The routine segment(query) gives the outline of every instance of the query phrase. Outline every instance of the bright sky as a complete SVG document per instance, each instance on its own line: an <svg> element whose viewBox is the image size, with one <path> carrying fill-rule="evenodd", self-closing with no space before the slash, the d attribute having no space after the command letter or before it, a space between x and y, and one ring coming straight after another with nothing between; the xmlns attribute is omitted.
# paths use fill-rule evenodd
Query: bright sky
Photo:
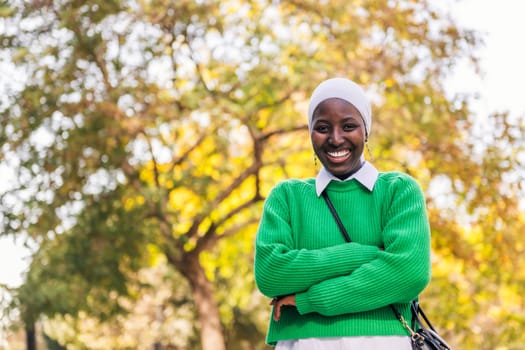
<svg viewBox="0 0 525 350"><path fill-rule="evenodd" d="M487 0L462 0L451 6L453 15L457 17L462 25L476 29L486 34L485 39L485 47L480 52L482 59L482 69L486 72L482 80L474 77L471 70L467 67L459 68L453 81L453 85L460 91L479 91L481 95L480 102L477 106L480 113L510 111L515 115L525 117L524 85L525 81L525 46L523 42L523 33L525 33L525 23L522 16L525 11L525 1L519 0L501 0L497 1Z"/></svg>
<svg viewBox="0 0 525 350"><path fill-rule="evenodd" d="M460 25L470 27L487 33L485 48L480 51L482 58L482 69L486 72L483 80L476 78L468 66L458 68L455 76L451 79L450 88L457 92L468 92L479 91L481 97L475 108L482 116L490 112L510 110L512 114L525 118L525 52L525 46L522 35L525 31L525 22L523 18L525 7L525 0L500 0L496 2L491 0L463 0L459 2L449 0L452 12L459 20ZM28 248L23 248L19 240L16 245L11 238L0 238L0 283L5 283L11 286L18 286L21 282L21 272L25 270L28 262L26 258L29 253ZM5 172L0 171L0 185L6 182Z"/></svg>

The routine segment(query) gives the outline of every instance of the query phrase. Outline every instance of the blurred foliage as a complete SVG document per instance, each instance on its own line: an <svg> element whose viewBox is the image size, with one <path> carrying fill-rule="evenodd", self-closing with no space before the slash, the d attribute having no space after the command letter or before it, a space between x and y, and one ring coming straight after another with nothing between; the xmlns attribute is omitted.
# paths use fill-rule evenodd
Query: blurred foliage
<svg viewBox="0 0 525 350"><path fill-rule="evenodd" d="M276 182L284 178L314 176L316 172L304 115L309 94L322 79L341 74L364 85L375 102L370 157L380 170L402 169L417 178L427 193L434 245L434 279L422 297L424 307L437 327L455 348L518 349L523 345L525 277L524 244L520 238L525 220L519 201L523 194L523 120L506 114L472 115L469 109L470 96L447 96L442 84L457 62L470 59L476 65L475 48L482 43L477 34L461 27L429 1L268 1L223 1L117 0L107 1L43 0L21 1L0 1L0 56L5 59L4 95L0 99L0 163L14 172L8 187L0 196L2 234L30 237L38 246L24 284L12 294L22 322L42 321L47 334L69 349L146 348L160 343L164 348L221 349L262 349L269 307L256 290L251 272L254 234L265 195Z"/></svg>

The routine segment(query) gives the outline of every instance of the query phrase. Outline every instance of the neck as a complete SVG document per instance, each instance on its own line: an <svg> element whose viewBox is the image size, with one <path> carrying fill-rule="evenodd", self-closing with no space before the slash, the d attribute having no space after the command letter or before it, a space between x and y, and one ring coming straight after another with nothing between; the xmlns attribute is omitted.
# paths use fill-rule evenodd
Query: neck
<svg viewBox="0 0 525 350"><path fill-rule="evenodd" d="M338 175L333 174L335 176L341 180L344 180L350 176L354 174L361 169L364 163L364 161L361 161L357 167L346 173Z"/></svg>

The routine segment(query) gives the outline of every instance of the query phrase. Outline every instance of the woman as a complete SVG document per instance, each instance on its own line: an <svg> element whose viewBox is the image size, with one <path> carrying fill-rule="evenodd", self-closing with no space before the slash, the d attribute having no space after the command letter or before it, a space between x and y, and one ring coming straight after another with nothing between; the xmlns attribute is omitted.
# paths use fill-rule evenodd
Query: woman
<svg viewBox="0 0 525 350"><path fill-rule="evenodd" d="M315 179L292 179L284 181L274 187L265 202L262 218L257 232L254 269L257 286L263 294L273 299L273 310L266 341L280 350L327 349L411 349L408 333L394 314L389 305L393 304L407 320L411 319L410 304L430 281L430 231L423 193L414 179L405 174L397 172L378 172L375 167L364 159L363 153L372 125L370 102L357 84L343 77L323 81L312 93L308 113L309 130L314 152L323 166ZM351 242L347 243L337 225L335 219L321 195L323 191L327 193L349 234Z"/></svg>

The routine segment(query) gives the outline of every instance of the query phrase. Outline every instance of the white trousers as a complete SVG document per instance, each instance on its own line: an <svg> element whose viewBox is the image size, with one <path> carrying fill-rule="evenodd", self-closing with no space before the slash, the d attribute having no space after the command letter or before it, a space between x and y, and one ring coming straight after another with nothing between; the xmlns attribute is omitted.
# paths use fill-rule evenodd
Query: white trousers
<svg viewBox="0 0 525 350"><path fill-rule="evenodd" d="M369 336L367 337L361 336L359 337L318 338L311 338L283 341L279 341L274 350L360 350L412 350L410 339L408 336Z"/></svg>

